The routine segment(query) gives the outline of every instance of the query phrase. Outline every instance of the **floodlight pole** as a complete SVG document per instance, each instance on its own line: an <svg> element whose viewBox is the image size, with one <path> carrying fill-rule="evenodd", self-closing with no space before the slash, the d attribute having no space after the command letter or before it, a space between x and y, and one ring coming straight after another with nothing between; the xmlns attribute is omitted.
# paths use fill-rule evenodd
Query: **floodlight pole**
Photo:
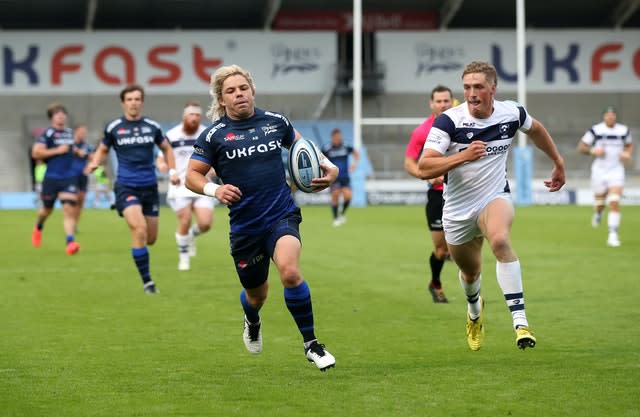
<svg viewBox="0 0 640 417"><path fill-rule="evenodd" d="M526 108L526 62L525 53L526 49L525 28L525 0L517 0L516 23L516 41L517 63L517 96L518 102ZM527 141L525 133L519 132L518 137L518 146L522 147L526 146Z"/></svg>
<svg viewBox="0 0 640 417"><path fill-rule="evenodd" d="M353 41L353 64L352 85L353 107L353 140L354 148L360 149L362 140L361 136L362 106L362 17L362 0L353 0L353 25L352 29Z"/></svg>

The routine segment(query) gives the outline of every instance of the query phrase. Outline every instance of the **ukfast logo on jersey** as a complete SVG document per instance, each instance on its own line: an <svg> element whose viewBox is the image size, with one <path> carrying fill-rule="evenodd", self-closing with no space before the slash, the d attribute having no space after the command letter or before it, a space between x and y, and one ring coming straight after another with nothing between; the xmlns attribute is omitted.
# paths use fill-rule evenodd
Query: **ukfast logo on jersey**
<svg viewBox="0 0 640 417"><path fill-rule="evenodd" d="M116 140L117 145L121 146L132 145L138 145L143 144L154 143L154 137L147 135L143 135L139 136L121 137Z"/></svg>
<svg viewBox="0 0 640 417"><path fill-rule="evenodd" d="M273 151L280 151L281 147L280 141L269 141L269 142L256 145L247 146L235 149L229 150L225 152L227 158L230 159L249 157L257 153L265 153Z"/></svg>

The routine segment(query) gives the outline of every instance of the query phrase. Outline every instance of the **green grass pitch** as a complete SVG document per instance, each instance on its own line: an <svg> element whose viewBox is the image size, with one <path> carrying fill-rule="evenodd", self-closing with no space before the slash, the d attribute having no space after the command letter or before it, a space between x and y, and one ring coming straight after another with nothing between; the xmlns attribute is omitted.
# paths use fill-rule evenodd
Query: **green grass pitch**
<svg viewBox="0 0 640 417"><path fill-rule="evenodd" d="M322 374L305 359L299 334L283 302L282 287L272 267L270 296L262 311L264 346L262 355L250 356L241 341L242 314L238 299L240 288L229 254L227 208L217 207L213 231L198 240L198 256L192 259L192 271L178 272L172 211L162 208L159 240L151 249L151 272L161 292L158 296L144 294L130 255L130 237L125 222L110 210L85 210L76 236L83 249L74 257L65 256L60 212L48 219L41 249L31 248L30 237L35 211L5 211L0 213L0 417L260 416L329 417L352 416L640 416L640 304L639 300L640 207L622 207L621 248L606 247L606 226L590 228L590 207L562 206L517 207L512 240L522 264L528 319L539 340L535 350L517 350L510 316L495 279L495 263L486 244L484 250L485 343L478 353L468 350L464 334L466 305L453 263L445 264L442 283L451 304L433 304L427 290L427 260L431 247L421 206L351 208L346 226L332 228L329 207L304 207L302 273L311 286L318 337L337 358L337 367Z"/></svg>

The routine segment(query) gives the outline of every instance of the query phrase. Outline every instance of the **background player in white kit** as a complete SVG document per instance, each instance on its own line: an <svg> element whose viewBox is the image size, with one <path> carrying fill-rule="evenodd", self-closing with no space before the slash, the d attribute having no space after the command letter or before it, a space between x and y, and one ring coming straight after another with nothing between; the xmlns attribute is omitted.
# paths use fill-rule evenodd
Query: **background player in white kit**
<svg viewBox="0 0 640 417"><path fill-rule="evenodd" d="M619 206L625 180L625 172L624 163L630 161L633 150L632 138L628 127L617 122L617 113L614 107L608 106L603 113L603 121L591 127L580 140L577 148L578 152L590 154L595 157L591 166L591 186L594 193L595 209L592 219L592 227L599 227L603 210L607 201L610 210L607 219L609 232L607 244L613 247L620 246L618 233L621 217Z"/></svg>
<svg viewBox="0 0 640 417"><path fill-rule="evenodd" d="M460 281L467 299L467 342L471 350L480 350L484 336L483 317L484 303L480 295L483 239L486 238L496 259L496 276L510 312L516 335L516 345L522 349L535 346L536 338L530 330L526 316L520 262L510 243L510 232L514 216L514 210L506 177L506 166L508 151L518 130L527 134L538 148L542 150L554 164L550 179L543 182L550 192L559 190L565 183L564 162L547 130L540 122L530 116L522 106L514 102L494 100L497 84L497 71L491 63L475 61L467 65L463 71L462 78L465 102L444 112L435 121L428 135L419 165L421 179L430 179L447 174L444 191L443 226L450 253L460 270Z"/></svg>
<svg viewBox="0 0 640 417"><path fill-rule="evenodd" d="M196 255L195 237L210 230L213 220L214 198L198 194L186 188L185 183L186 169L193 150L193 146L201 132L207 128L201 123L202 113L200 103L193 101L186 104L183 111L182 122L167 131L166 137L171 145L175 156L176 164L176 171L180 179L179 185L169 184L167 199L168 204L176 214L178 222L175 236L179 254L178 270L185 271L190 269L190 257ZM156 161L158 168L162 172L167 172L168 169L162 154L159 154ZM209 177L213 177L215 173L211 170ZM195 217L195 223L192 224L192 217Z"/></svg>

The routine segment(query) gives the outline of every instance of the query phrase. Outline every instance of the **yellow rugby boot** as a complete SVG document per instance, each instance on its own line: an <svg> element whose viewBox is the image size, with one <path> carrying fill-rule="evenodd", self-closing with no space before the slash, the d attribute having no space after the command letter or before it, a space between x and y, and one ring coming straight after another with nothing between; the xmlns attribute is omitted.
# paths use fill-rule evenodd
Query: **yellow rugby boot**
<svg viewBox="0 0 640 417"><path fill-rule="evenodd" d="M472 321L468 314L467 315L466 333L467 337L467 341L469 346L471 350L476 351L480 349L484 338L483 314L484 312L484 300L480 296L481 308L480 314L477 319L473 320Z"/></svg>

